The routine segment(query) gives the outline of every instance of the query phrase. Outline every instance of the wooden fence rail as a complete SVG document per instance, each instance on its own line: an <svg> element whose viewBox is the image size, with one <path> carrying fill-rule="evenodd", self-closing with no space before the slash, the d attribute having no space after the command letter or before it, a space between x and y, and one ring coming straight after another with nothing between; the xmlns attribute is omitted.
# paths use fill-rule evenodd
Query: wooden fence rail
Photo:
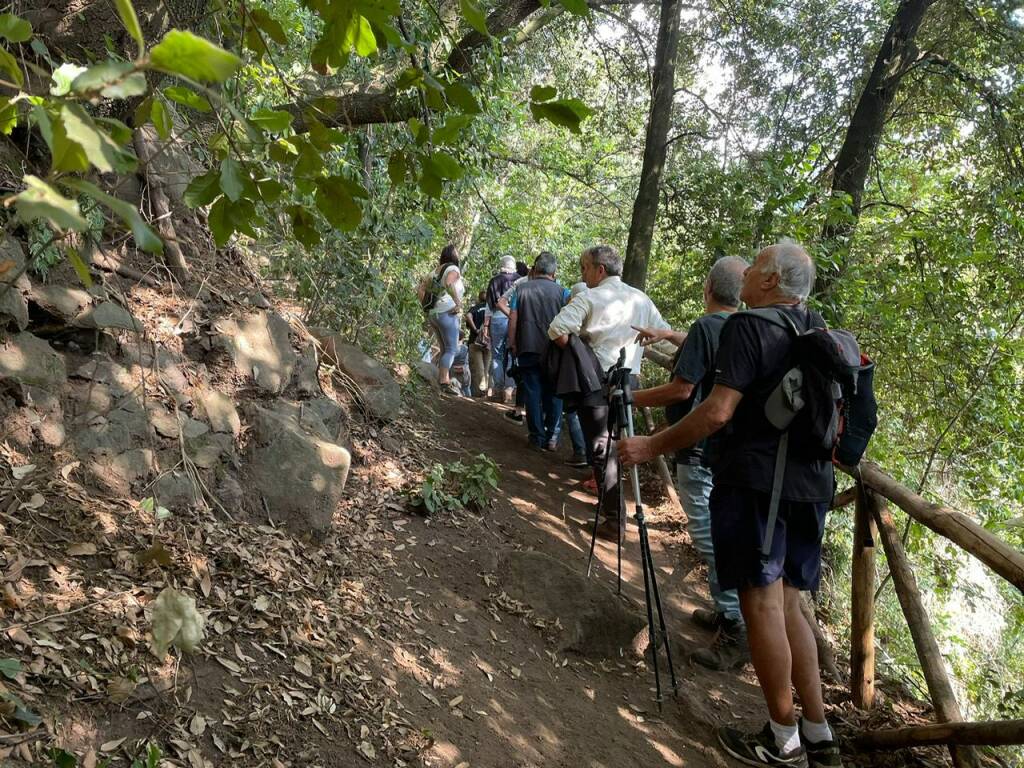
<svg viewBox="0 0 1024 768"><path fill-rule="evenodd" d="M1024 720L965 723L923 603L910 560L905 551L887 502L892 502L912 518L950 540L989 566L1024 592L1024 556L964 514L943 505L930 503L880 470L876 465L865 462L856 470L845 469L858 481L852 490L855 507L851 589L850 689L855 706L867 710L874 704L875 662L874 633L876 540L882 543L896 595L907 622L939 723L859 733L853 741L861 749L889 749L914 746L947 745L956 768L980 766L974 745L1024 744ZM850 492L835 496L833 508L850 503Z"/></svg>

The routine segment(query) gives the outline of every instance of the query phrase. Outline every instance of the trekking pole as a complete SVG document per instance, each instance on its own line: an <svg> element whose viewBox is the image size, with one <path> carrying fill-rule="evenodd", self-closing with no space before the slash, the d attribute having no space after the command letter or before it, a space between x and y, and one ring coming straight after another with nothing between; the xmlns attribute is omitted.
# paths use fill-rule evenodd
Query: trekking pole
<svg viewBox="0 0 1024 768"><path fill-rule="evenodd" d="M668 668L674 694L679 693L671 652L671 648L659 592L640 491L639 468L635 464L631 469L631 478L635 502L635 518L637 522L641 549L641 563L644 576L645 598L648 622L648 637L651 648L653 667L656 683L656 699L660 712L663 699L658 664L658 637L664 643ZM625 417L624 426L627 437L634 437L634 431L632 407L633 399L627 370L621 383L622 401ZM654 611L656 611L658 620L657 634L654 622Z"/></svg>

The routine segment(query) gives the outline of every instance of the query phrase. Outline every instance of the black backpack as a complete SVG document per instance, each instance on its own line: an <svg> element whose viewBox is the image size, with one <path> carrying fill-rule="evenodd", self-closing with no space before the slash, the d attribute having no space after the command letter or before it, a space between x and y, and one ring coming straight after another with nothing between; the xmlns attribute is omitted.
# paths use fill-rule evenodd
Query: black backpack
<svg viewBox="0 0 1024 768"><path fill-rule="evenodd" d="M442 278L446 267L442 267L433 273L430 277L421 300L421 310L426 313L430 311L444 291L444 284Z"/></svg>
<svg viewBox="0 0 1024 768"><path fill-rule="evenodd" d="M770 552L788 455L798 455L807 460L830 460L837 464L854 467L858 464L877 425L877 404L873 390L874 363L860 352L855 337L847 331L815 326L801 332L785 311L770 307L750 310L746 312L787 330L793 338L794 366L787 371L765 401L764 414L769 423L781 432L776 458L767 527L762 547L762 557L767 558ZM791 429L800 436L792 447L789 440Z"/></svg>

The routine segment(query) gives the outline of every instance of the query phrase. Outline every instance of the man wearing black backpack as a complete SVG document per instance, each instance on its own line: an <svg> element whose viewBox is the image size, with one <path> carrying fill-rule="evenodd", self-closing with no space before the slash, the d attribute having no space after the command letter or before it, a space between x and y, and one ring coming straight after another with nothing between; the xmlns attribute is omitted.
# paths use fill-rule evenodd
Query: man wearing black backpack
<svg viewBox="0 0 1024 768"><path fill-rule="evenodd" d="M745 733L725 726L718 730L719 742L727 753L749 765L837 768L841 763L838 747L825 719L816 644L811 629L800 609L800 590L816 590L820 579L821 544L825 517L836 484L830 458L811 438L811 425L799 416L783 432L769 421L766 404L796 363L796 335L787 327L790 323L797 333L824 326L822 318L803 304L814 283L814 264L803 248L788 240L762 250L744 276L741 298L751 308L773 308L775 312L737 312L727 320L721 331L714 388L706 399L677 424L655 435L619 441L619 458L626 464L641 463L661 454L687 448L714 433L712 467L714 487L709 501L717 576L722 589L738 588L752 659L771 719L759 733ZM788 435L781 483L775 484L781 436ZM797 722L794 706L793 687L801 700L803 717ZM777 505L772 504L773 489L778 493Z"/></svg>

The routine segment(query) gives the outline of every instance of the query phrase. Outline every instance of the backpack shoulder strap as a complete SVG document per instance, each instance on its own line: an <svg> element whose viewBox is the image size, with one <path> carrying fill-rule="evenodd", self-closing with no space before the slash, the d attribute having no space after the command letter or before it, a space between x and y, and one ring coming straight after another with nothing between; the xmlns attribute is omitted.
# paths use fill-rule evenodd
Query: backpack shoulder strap
<svg viewBox="0 0 1024 768"><path fill-rule="evenodd" d="M746 315L758 318L774 325L790 331L795 335L799 335L799 331L794 324L791 318L783 311L776 307L761 307L744 310L733 314L736 315Z"/></svg>

